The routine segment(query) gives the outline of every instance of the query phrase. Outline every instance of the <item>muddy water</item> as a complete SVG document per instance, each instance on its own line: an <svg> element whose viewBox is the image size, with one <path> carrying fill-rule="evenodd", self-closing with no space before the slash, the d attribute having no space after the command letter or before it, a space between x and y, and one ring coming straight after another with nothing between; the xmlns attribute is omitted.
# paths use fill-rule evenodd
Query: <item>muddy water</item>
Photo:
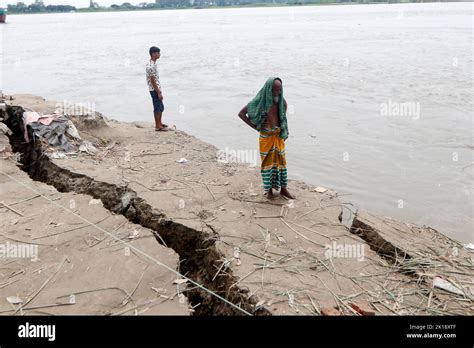
<svg viewBox="0 0 474 348"><path fill-rule="evenodd" d="M344 200L383 215L429 225L463 241L473 241L473 197L472 50L472 3L419 4L303 7L295 8L158 11L126 13L58 14L10 16L8 24L1 26L1 88L7 93L31 93L62 101L87 103L110 117L125 121L151 120L151 105L144 77L144 66L149 45L159 45L163 51L160 70L166 105L166 120L200 138L230 151L248 151L251 159L257 146L257 135L237 118L237 113L262 85L268 76L277 75L282 78L289 107L290 137L287 144L290 177L333 188L345 195Z"/></svg>

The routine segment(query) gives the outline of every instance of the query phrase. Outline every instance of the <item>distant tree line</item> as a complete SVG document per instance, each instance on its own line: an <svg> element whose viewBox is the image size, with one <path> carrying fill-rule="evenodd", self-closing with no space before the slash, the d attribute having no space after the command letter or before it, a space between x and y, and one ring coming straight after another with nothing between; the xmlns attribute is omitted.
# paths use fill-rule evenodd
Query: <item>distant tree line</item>
<svg viewBox="0 0 474 348"><path fill-rule="evenodd" d="M23 2L18 2L15 4L8 4L8 11L11 13L37 13L58 12L85 11L131 10L153 9L166 8L194 8L218 6L238 6L284 4L291 5L297 5L331 3L345 3L349 2L358 3L367 3L382 2L386 3L403 2L429 2L437 0L156 0L150 3L144 2L134 5L129 2L125 2L120 5L114 4L109 7L104 7L91 0L89 8L82 9L78 9L74 6L66 5L49 5L45 6L42 0L35 0L32 4L28 5Z"/></svg>
<svg viewBox="0 0 474 348"><path fill-rule="evenodd" d="M33 4L27 5L23 2L19 2L15 5L9 4L7 8L10 13L25 13L58 12L66 12L75 11L76 7L68 5L49 5L45 6L42 0L36 0Z"/></svg>

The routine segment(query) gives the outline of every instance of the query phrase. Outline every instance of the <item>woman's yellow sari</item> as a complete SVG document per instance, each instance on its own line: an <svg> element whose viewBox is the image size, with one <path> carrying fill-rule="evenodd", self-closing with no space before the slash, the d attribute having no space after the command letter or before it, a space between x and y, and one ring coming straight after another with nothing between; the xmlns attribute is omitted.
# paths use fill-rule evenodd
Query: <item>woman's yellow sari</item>
<svg viewBox="0 0 474 348"><path fill-rule="evenodd" d="M285 141L280 137L281 127L275 127L270 129L268 128L260 130L259 146L260 144L260 154L262 162L261 167L261 171L265 194L272 188L277 190L287 187L287 173L285 151Z"/></svg>

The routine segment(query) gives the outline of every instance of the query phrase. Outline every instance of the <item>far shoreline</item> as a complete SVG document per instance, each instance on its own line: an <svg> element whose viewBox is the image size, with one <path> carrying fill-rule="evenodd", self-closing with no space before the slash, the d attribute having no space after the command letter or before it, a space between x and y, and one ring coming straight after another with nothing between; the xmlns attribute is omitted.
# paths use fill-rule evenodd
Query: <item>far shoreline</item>
<svg viewBox="0 0 474 348"><path fill-rule="evenodd" d="M449 3L449 1L431 1L422 3L416 2L401 2L397 3L387 2L377 2L361 3L357 2L327 3L312 3L292 5L288 4L261 4L234 6L212 6L196 7L174 8L161 8L139 9L112 9L108 8L102 9L95 9L83 8L68 12L47 12L25 13L11 13L7 12L7 16L20 15L30 15L53 14L65 14L88 13L102 13L125 12L139 12L162 11L187 10L211 10L232 9L277 8L296 8L318 6L322 6L326 7L333 6L356 5L381 5L420 4L443 3ZM457 3L470 2L468 1L454 1Z"/></svg>

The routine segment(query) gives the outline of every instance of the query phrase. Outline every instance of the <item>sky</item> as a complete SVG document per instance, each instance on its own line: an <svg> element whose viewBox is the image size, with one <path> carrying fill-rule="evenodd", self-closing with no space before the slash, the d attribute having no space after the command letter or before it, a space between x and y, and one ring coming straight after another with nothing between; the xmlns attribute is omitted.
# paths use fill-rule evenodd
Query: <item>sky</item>
<svg viewBox="0 0 474 348"><path fill-rule="evenodd" d="M43 0L45 5L72 5L78 8L83 7L88 7L91 0ZM102 6L109 6L113 4L121 4L125 2L129 2L133 4L137 4L143 2L148 2L150 3L155 1L151 0L136 0L138 1L130 0L96 0L97 3ZM5 7L9 4L16 4L19 0L0 0L0 6ZM34 0L20 0L28 5L34 2Z"/></svg>

